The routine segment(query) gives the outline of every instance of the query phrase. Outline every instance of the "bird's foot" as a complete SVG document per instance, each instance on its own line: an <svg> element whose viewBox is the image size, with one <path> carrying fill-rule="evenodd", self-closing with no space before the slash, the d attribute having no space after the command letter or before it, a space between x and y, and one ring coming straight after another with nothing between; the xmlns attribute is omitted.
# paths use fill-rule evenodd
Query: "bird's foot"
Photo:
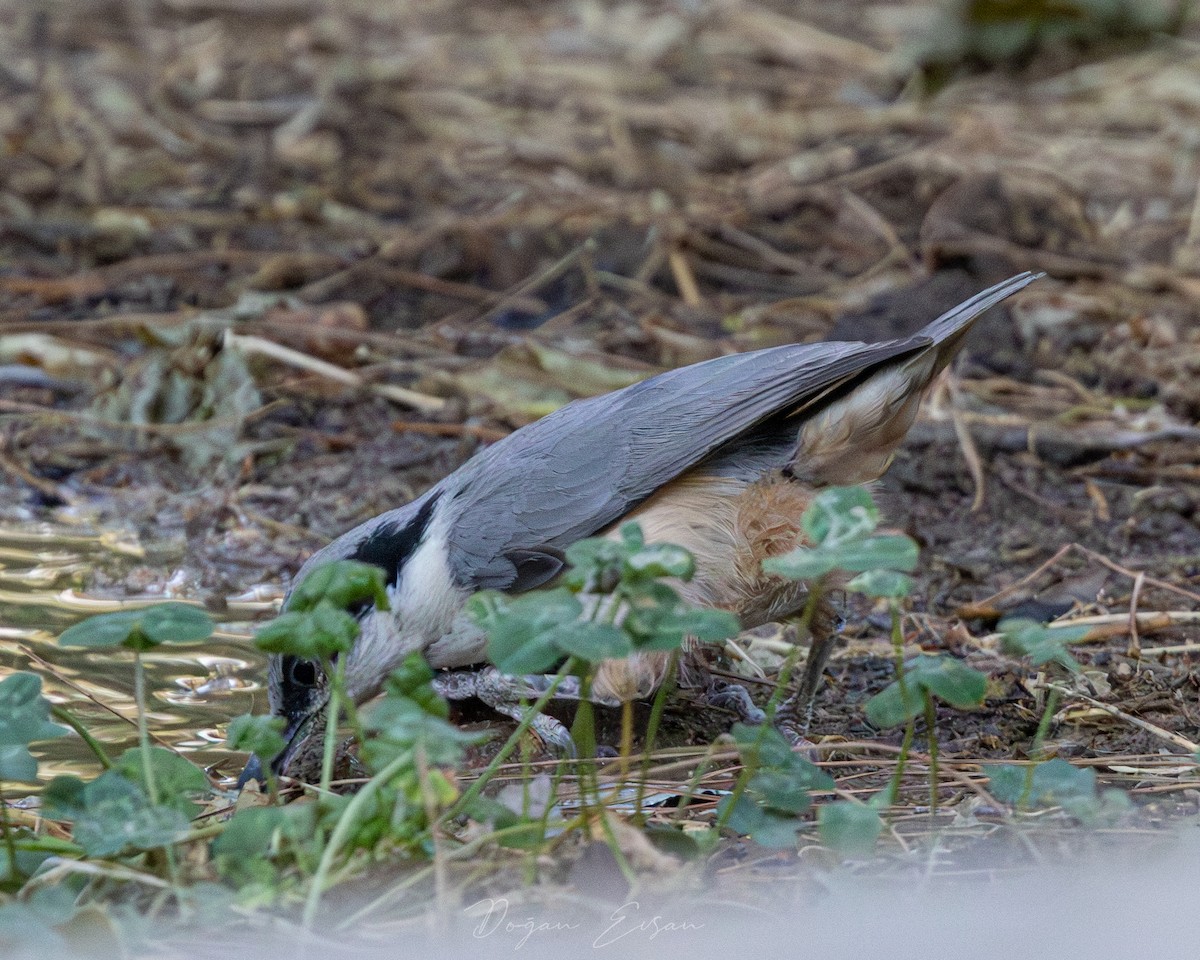
<svg viewBox="0 0 1200 960"><path fill-rule="evenodd" d="M765 712L755 704L745 686L716 676L711 676L700 698L705 704L719 708L731 710L742 722L754 725L762 724L766 718Z"/></svg>
<svg viewBox="0 0 1200 960"><path fill-rule="evenodd" d="M548 688L554 677L537 675L522 677L505 675L492 666L479 670L446 671L436 675L432 683L434 691L449 700L463 700L476 697L494 710L519 722L524 720L528 712L528 702L539 698ZM575 745L567 728L555 718L538 712L530 722L530 727L540 740L566 757L576 756ZM571 698L572 684L567 681L573 681L575 698L578 698L578 678L565 677L555 695ZM568 692L562 693L562 685L567 685Z"/></svg>

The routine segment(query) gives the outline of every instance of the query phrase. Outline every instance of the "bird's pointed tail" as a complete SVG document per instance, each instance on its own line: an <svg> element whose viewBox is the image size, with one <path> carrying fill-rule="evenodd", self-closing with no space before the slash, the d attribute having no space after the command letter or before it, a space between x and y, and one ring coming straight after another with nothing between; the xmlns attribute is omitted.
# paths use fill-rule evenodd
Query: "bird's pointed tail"
<svg viewBox="0 0 1200 960"><path fill-rule="evenodd" d="M987 310L1046 274L1039 272L1027 271L1003 281L981 292L952 308L925 326L917 335L930 338L937 346L937 360L934 372L941 370L959 349L962 340L969 331L974 320Z"/></svg>

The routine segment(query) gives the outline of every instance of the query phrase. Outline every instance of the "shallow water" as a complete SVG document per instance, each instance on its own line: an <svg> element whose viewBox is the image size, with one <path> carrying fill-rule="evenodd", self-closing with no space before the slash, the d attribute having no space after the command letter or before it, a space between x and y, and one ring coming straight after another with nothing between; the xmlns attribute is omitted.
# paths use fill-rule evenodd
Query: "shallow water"
<svg viewBox="0 0 1200 960"><path fill-rule="evenodd" d="M184 600L170 576L183 556L164 551L153 555L132 536L83 525L41 523L24 525L0 524L0 677L22 669L39 674L49 700L68 709L113 756L137 742L132 654L122 651L59 647L56 636L68 626L94 613L169 599ZM249 617L272 608L271 598L233 598L215 636L202 645L165 647L144 655L147 677L147 714L152 737L223 777L236 776L244 756L222 749L225 722L240 713L265 711L265 658L251 643L252 628ZM65 772L94 777L100 770L99 762L75 733L34 747L43 781ZM80 588L98 568L119 582L122 573L138 567L144 582L146 569L163 571L161 580L149 583L136 599L111 600L81 593ZM8 789L10 796L34 793L33 784Z"/></svg>

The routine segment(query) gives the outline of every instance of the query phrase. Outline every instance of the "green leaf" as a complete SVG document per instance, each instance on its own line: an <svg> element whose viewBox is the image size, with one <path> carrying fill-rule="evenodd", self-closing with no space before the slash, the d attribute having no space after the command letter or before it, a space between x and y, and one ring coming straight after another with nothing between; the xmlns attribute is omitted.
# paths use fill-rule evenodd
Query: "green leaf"
<svg viewBox="0 0 1200 960"><path fill-rule="evenodd" d="M427 764L437 767L452 767L460 764L463 746L480 742L481 735L462 731L447 721L449 710L447 702L434 691L431 684L434 675L419 653L413 653L391 676L385 686L385 696L366 711L363 719L364 727L373 734L363 746L362 758L369 768L377 771L403 755L411 758L411 762L398 776L414 784L417 749L423 750ZM415 809L421 807L419 796L413 796Z"/></svg>
<svg viewBox="0 0 1200 960"><path fill-rule="evenodd" d="M155 644L172 643L180 644L199 642L210 638L214 628L212 617L203 609L195 605L172 602L153 605L143 611L141 631Z"/></svg>
<svg viewBox="0 0 1200 960"><path fill-rule="evenodd" d="M37 780L38 763L28 749L30 743L59 737L68 733L67 729L49 720L50 704L41 694L41 678L34 674L23 672L10 675L0 682L0 781L32 782Z"/></svg>
<svg viewBox="0 0 1200 960"><path fill-rule="evenodd" d="M818 545L834 546L850 540L863 538L877 527L880 515L865 486L828 488L817 494L801 518L801 525L811 543Z"/></svg>
<svg viewBox="0 0 1200 960"><path fill-rule="evenodd" d="M412 702L385 700L371 708L365 725L373 734L362 747L362 758L371 770L378 771L402 754L413 756L413 766L405 774L415 770L416 749L419 745L424 751L427 763L433 766L454 767L460 763L464 746L476 744L487 738L487 734L463 731L447 721L421 710Z"/></svg>
<svg viewBox="0 0 1200 960"><path fill-rule="evenodd" d="M805 812L811 807L811 798L808 792L812 787L812 779L804 772L789 770L777 770L767 769L759 772L749 781L748 788L765 808L793 815ZM819 768L813 768L820 775Z"/></svg>
<svg viewBox="0 0 1200 960"><path fill-rule="evenodd" d="M143 789L113 769L85 785L75 777L57 777L42 792L48 818L73 820L73 838L89 856L101 858L114 856L130 850L146 850L167 846L181 839L188 832L188 818L177 809L167 806L152 806Z"/></svg>
<svg viewBox="0 0 1200 960"><path fill-rule="evenodd" d="M210 787L207 777L201 769L181 755L163 747L151 746L150 759L156 785L161 802L174 807L189 815L194 812L195 803L189 795L207 793ZM123 752L116 762L115 769L133 783L137 784L148 794L144 773L142 751L137 747L132 747Z"/></svg>
<svg viewBox="0 0 1200 960"><path fill-rule="evenodd" d="M141 623L140 611L126 610L90 617L68 628L59 636L59 643L64 646L101 647L113 647L125 645L136 635ZM139 642L135 649L145 649Z"/></svg>
<svg viewBox="0 0 1200 960"><path fill-rule="evenodd" d="M555 631L554 640L557 647L564 652L594 664L606 659L621 658L629 655L633 650L633 645L629 637L617 627L607 624L588 622L576 622L559 628Z"/></svg>
<svg viewBox="0 0 1200 960"><path fill-rule="evenodd" d="M294 612L281 614L272 621L257 630L254 640L255 647L269 653L291 653L295 645L307 642L296 639L308 628L308 619L306 615Z"/></svg>
<svg viewBox="0 0 1200 960"><path fill-rule="evenodd" d="M905 696L898 681L894 681L883 690L869 699L865 705L865 713L871 724L880 729L886 729L904 724L910 719L922 713L924 708L924 702L920 686L914 683L908 683L906 677Z"/></svg>
<svg viewBox="0 0 1200 960"><path fill-rule="evenodd" d="M565 587L552 590L532 592L512 599L489 591L472 597L467 604L467 613L489 633L488 659L503 672L516 675L547 672L562 659L562 652L555 640L557 631L579 621L583 614L583 607L579 600Z"/></svg>
<svg viewBox="0 0 1200 960"><path fill-rule="evenodd" d="M874 598L896 600L907 596L911 593L914 583L911 577L893 570L874 569L863 572L846 583L846 590L862 593Z"/></svg>
<svg viewBox="0 0 1200 960"><path fill-rule="evenodd" d="M625 568L628 573L640 578L674 577L686 581L691 579L695 572L695 562L690 552L681 547L669 544L654 544L635 551L625 559Z"/></svg>
<svg viewBox="0 0 1200 960"><path fill-rule="evenodd" d="M324 661L330 660L336 654L344 654L350 651L360 631L359 622L345 610L337 608L327 600L322 600L312 609L303 613L285 612L258 631L254 642L258 648L270 653L286 653L305 659Z"/></svg>
<svg viewBox="0 0 1200 960"><path fill-rule="evenodd" d="M1078 769L1060 757L1034 765L1030 774L1028 766L1000 765L991 770L989 789L998 800L1011 805L1038 808L1058 806L1079 808L1080 801L1094 801L1097 796L1095 769L1088 767Z"/></svg>
<svg viewBox="0 0 1200 960"><path fill-rule="evenodd" d="M879 569L912 570L917 565L918 549L915 541L904 535L883 535L855 540L846 540L835 543L827 542L815 548L799 547L784 555L763 561L763 570L793 580L816 579L836 569L852 572L860 572Z"/></svg>
<svg viewBox="0 0 1200 960"><path fill-rule="evenodd" d="M824 576L836 568L836 558L831 552L807 547L798 547L781 556L768 558L763 561L762 567L765 572L783 577L790 580L811 580Z"/></svg>
<svg viewBox="0 0 1200 960"><path fill-rule="evenodd" d="M1113 789L1098 791L1094 768L1075 768L1065 760L1056 758L1028 767L1001 765L990 771L990 789L997 799L1019 808L1044 808L1057 806L1084 824L1115 821L1130 808L1130 800L1122 791Z"/></svg>
<svg viewBox="0 0 1200 960"><path fill-rule="evenodd" d="M920 686L940 699L959 709L966 709L981 705L986 694L987 676L950 656L923 656L916 657L908 669L907 677L913 678Z"/></svg>
<svg viewBox="0 0 1200 960"><path fill-rule="evenodd" d="M645 545L644 535L639 523L632 521L622 525L620 529L621 543L626 552L641 550Z"/></svg>
<svg viewBox="0 0 1200 960"><path fill-rule="evenodd" d="M237 859L266 856L277 832L289 822L288 808L277 806L252 807L237 811L226 824L222 832L213 843L212 852L217 857L232 856Z"/></svg>
<svg viewBox="0 0 1200 960"><path fill-rule="evenodd" d="M895 534L872 535L878 524L879 514L864 487L826 489L817 494L800 520L808 543L782 556L768 559L763 563L764 571L794 580L810 580L820 578L837 569L849 572L862 572L879 569L894 570L912 570L916 567L918 549L914 541L907 536ZM886 589L897 590L900 582L892 579Z"/></svg>
<svg viewBox="0 0 1200 960"><path fill-rule="evenodd" d="M644 835L656 849L686 861L695 859L713 852L714 841L719 841L719 836L714 836L717 832L710 829L693 829L685 830L678 826L657 825L650 822L641 828Z"/></svg>
<svg viewBox="0 0 1200 960"><path fill-rule="evenodd" d="M736 723L731 731L745 765L758 768L748 784L748 793L758 805L767 811L793 815L806 811L811 805L810 791L831 789L835 786L832 778L813 763L796 753L780 732L773 727Z"/></svg>
<svg viewBox="0 0 1200 960"><path fill-rule="evenodd" d="M0 747L0 781L36 782L39 763L26 747L18 745Z"/></svg>
<svg viewBox="0 0 1200 960"><path fill-rule="evenodd" d="M585 539L568 548L566 556L571 568L566 574L565 583L578 592L612 594L621 584L627 587L667 576L689 581L695 573L695 562L690 552L680 546L663 543L646 545L640 526L633 521L622 526L619 541L601 537Z"/></svg>
<svg viewBox="0 0 1200 960"><path fill-rule="evenodd" d="M583 615L583 607L579 600L567 589L559 588L553 590L537 591L513 598L508 598L503 606L497 608L506 619L518 619L528 624L534 631L539 632L574 622Z"/></svg>
<svg viewBox="0 0 1200 960"><path fill-rule="evenodd" d="M1085 626L1051 629L1032 620L1016 618L1003 621L999 625L1002 647L1006 653L1029 657L1033 665L1038 666L1051 662L1058 663L1074 674L1080 672L1081 668L1078 662L1067 649L1067 644L1084 639L1090 630Z"/></svg>
<svg viewBox="0 0 1200 960"><path fill-rule="evenodd" d="M59 636L59 643L64 646L93 647L109 647L122 646L128 649L144 652L164 643L190 643L202 641L210 637L215 626L207 611L193 605L175 602L169 602L138 609L123 610L91 617L68 628Z"/></svg>
<svg viewBox="0 0 1200 960"><path fill-rule="evenodd" d="M986 693L987 676L950 656L931 656L921 655L905 664L905 686L908 696L902 696L900 681L895 681L868 701L865 708L867 716L872 724L883 729L900 725L923 712L925 691L959 709L974 707L982 703Z"/></svg>
<svg viewBox="0 0 1200 960"><path fill-rule="evenodd" d="M301 850L311 845L316 847L322 840L317 828L317 809L315 804L293 804L282 807L270 806L249 808L237 811L226 824L222 834L213 842L212 851L219 871L224 875L240 881L255 879L263 875L259 868L264 862L277 855L280 848L286 845Z"/></svg>
<svg viewBox="0 0 1200 960"><path fill-rule="evenodd" d="M787 763L794 754L790 745L777 728L769 725L755 725L736 721L728 733L738 747L743 762L754 762L763 766L777 766Z"/></svg>
<svg viewBox="0 0 1200 960"><path fill-rule="evenodd" d="M916 568L918 556L918 548L916 542L904 535L888 534L850 541L831 546L825 546L829 551L835 567L850 572L859 572L876 569L885 569L909 571Z"/></svg>
<svg viewBox="0 0 1200 960"><path fill-rule="evenodd" d="M27 745L33 742L60 737L69 732L67 728L49 720L51 705L41 693L43 683L38 675L26 672L12 674L0 682L0 745L18 744Z"/></svg>
<svg viewBox="0 0 1200 960"><path fill-rule="evenodd" d="M378 611L386 611L390 609L386 588L386 572L378 566L351 560L340 560L321 565L308 574L287 598L286 610L302 613L313 610L326 603L337 610L344 612L363 601L370 601Z"/></svg>
<svg viewBox="0 0 1200 960"><path fill-rule="evenodd" d="M279 755L287 745L282 735L285 724L284 718L276 716L244 714L231 719L227 727L226 745L229 749L248 752L267 760Z"/></svg>
<svg viewBox="0 0 1200 960"><path fill-rule="evenodd" d="M513 675L538 674L550 672L563 659L551 633L547 632L531 635L525 623L517 622L507 622L490 631L487 652L488 659L502 672Z"/></svg>
<svg viewBox="0 0 1200 960"><path fill-rule="evenodd" d="M449 705L447 700L439 695L432 687L434 674L424 657L419 651L414 651L389 676L385 683L385 693L390 698L404 698L412 700L423 711L437 717L444 719L449 717Z"/></svg>
<svg viewBox="0 0 1200 960"><path fill-rule="evenodd" d="M852 856L868 856L873 853L877 840L884 826L882 818L877 810L869 806L848 801L837 801L820 806L818 812L818 828L822 843L842 854Z"/></svg>
<svg viewBox="0 0 1200 960"><path fill-rule="evenodd" d="M69 775L63 775L54 778L43 790L41 796L43 811L48 818L53 819L73 820L84 813L85 807L83 792L86 785L80 778Z"/></svg>
<svg viewBox="0 0 1200 960"><path fill-rule="evenodd" d="M607 594L613 592L621 582L624 558L629 550L623 544L606 538L589 538L578 542L567 549L566 556L570 568L565 575L564 581L568 587L580 592Z"/></svg>
<svg viewBox="0 0 1200 960"><path fill-rule="evenodd" d="M796 840L796 832L802 825L795 817L784 815L763 809L744 793L733 805L726 821L727 826L739 834L750 836L756 843L768 848L783 848L794 847ZM726 796L719 803L717 809L718 818L725 816L725 812L730 806L733 796Z"/></svg>
<svg viewBox="0 0 1200 960"><path fill-rule="evenodd" d="M334 653L341 654L349 653L360 632L360 624L356 618L329 600L323 600L308 612L312 626L312 635L317 641L318 656L331 659Z"/></svg>
<svg viewBox="0 0 1200 960"><path fill-rule="evenodd" d="M421 653L414 650L389 676L385 684L388 695L411 697L419 691L429 688L434 678L434 673Z"/></svg>
<svg viewBox="0 0 1200 960"><path fill-rule="evenodd" d="M673 629L704 642L716 642L737 636L741 629L741 624L736 615L724 610L709 608L686 608L681 605L671 612L670 623Z"/></svg>
<svg viewBox="0 0 1200 960"><path fill-rule="evenodd" d="M668 651L680 648L685 637L693 636L703 641L712 642L736 635L741 628L737 618L725 611L692 607L685 603L674 589L665 583L651 580L628 585L627 598L630 606L622 627L632 638L634 646L640 650Z"/></svg>

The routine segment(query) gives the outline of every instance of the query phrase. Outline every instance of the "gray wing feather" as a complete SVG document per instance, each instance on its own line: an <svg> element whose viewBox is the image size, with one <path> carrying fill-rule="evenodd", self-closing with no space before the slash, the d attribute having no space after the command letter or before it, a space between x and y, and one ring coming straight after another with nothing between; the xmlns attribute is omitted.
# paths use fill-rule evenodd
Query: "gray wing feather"
<svg viewBox="0 0 1200 960"><path fill-rule="evenodd" d="M846 380L893 358L918 352L957 336L976 315L1036 279L1025 273L996 286L947 312L911 338L871 344L844 342L791 345L724 357L667 372L616 392L574 402L487 448L440 484L448 514L450 562L454 578L465 585L503 589L512 586L517 572L506 554L513 550L561 549L610 525L661 487L772 416L805 405Z"/></svg>

